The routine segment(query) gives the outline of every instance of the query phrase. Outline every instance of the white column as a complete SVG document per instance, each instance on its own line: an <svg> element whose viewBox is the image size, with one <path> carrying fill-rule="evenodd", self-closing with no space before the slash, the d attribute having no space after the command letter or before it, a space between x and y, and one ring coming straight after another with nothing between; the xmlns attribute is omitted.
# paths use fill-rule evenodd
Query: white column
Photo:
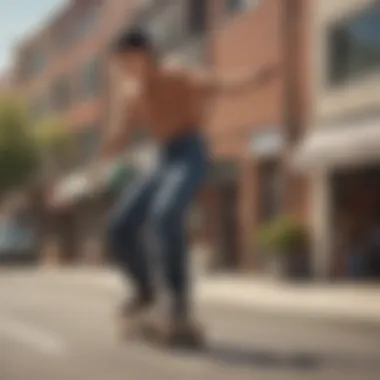
<svg viewBox="0 0 380 380"><path fill-rule="evenodd" d="M331 206L331 185L329 181L328 171L324 170L317 170L312 177L312 195L311 199L312 219L313 249L313 267L315 275L320 278L326 278L329 274L331 266L332 244L332 230L331 215L332 211Z"/></svg>

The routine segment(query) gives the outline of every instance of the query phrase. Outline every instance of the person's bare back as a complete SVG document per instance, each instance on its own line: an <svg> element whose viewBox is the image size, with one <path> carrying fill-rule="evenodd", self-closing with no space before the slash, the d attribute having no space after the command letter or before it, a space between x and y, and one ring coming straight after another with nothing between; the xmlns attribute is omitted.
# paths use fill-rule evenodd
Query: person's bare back
<svg viewBox="0 0 380 380"><path fill-rule="evenodd" d="M116 155L126 144L135 128L147 128L153 137L157 139L160 144L164 146L179 137L194 132L201 132L204 122L204 113L207 108L210 95L219 92L243 91L267 81L277 71L277 65L270 64L257 70L236 70L230 75L218 75L212 72L202 74L187 68L170 68L162 66L148 40L132 34L119 41L113 63L117 74L114 78L113 91L119 94L112 103L114 108L110 115L111 119L102 150L105 155L111 154Z"/></svg>
<svg viewBox="0 0 380 380"><path fill-rule="evenodd" d="M197 130L201 127L202 121L202 109L200 99L200 90L196 84L185 73L169 71L161 68L157 73L152 85L139 93L136 102L136 106L140 111L140 122L148 127L151 133L160 143L164 144L171 141L180 135Z"/></svg>

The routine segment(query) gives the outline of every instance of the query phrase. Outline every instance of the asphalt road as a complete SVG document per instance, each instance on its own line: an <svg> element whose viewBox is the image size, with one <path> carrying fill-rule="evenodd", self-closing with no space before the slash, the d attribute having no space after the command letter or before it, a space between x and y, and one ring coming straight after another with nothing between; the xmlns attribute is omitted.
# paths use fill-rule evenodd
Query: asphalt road
<svg viewBox="0 0 380 380"><path fill-rule="evenodd" d="M120 343L115 337L112 321L113 310L121 295L109 289L93 286L84 282L80 284L50 275L16 270L0 272L0 380L122 380L171 380L217 379L221 380L246 379L295 380L380 379L380 327L312 320L227 307L203 307L199 313L207 328L209 337L208 348L202 353L177 352L162 350L137 342Z"/></svg>

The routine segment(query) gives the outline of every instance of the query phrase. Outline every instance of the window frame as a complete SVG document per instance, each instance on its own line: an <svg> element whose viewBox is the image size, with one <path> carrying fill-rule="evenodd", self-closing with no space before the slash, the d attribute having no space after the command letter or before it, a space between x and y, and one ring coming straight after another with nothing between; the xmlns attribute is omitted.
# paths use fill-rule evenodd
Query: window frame
<svg viewBox="0 0 380 380"><path fill-rule="evenodd" d="M93 56L84 62L80 69L80 95L81 99L95 99L100 97L102 88L102 62L100 56Z"/></svg>
<svg viewBox="0 0 380 380"><path fill-rule="evenodd" d="M233 15L238 14L242 12L251 10L255 9L259 7L261 3L261 0L237 0L239 1L239 5L236 9L231 9L228 5L228 4L230 0L225 0L224 3L224 8L225 12L229 15Z"/></svg>
<svg viewBox="0 0 380 380"><path fill-rule="evenodd" d="M91 161L96 153L101 140L100 129L100 122L95 122L86 126L76 133L75 142L78 154L76 160L78 165L83 165Z"/></svg>
<svg viewBox="0 0 380 380"><path fill-rule="evenodd" d="M51 87L51 95L53 102L53 109L58 112L65 111L70 108L72 99L72 89L70 83L70 79L69 75L64 74L54 78Z"/></svg>
<svg viewBox="0 0 380 380"><path fill-rule="evenodd" d="M196 36L205 34L207 31L209 21L208 8L207 2L200 0L195 4L195 0L190 0L187 4L186 12L188 17L186 18L188 25L188 32L190 36ZM196 21L195 23L196 17L194 16L199 15L201 9L203 12L203 16L202 14L203 19L199 25ZM197 4L199 8L194 5Z"/></svg>
<svg viewBox="0 0 380 380"><path fill-rule="evenodd" d="M347 30L347 26L351 23L360 22L360 19L373 15L373 11L378 12L379 24L380 26L380 9L379 5L373 5L365 8L337 21L332 22L328 25L325 37L326 60L325 81L329 88L335 88L347 85L355 81L365 79L378 72L380 73L380 35L378 44L379 54L378 61L371 66L367 64L367 66L356 70L350 69L350 64L352 64L352 55L355 55L355 51L350 53L350 40L347 44L346 61L343 66L342 61L340 64L340 68L336 60L342 57L342 51L338 52L336 50L337 39L338 33L345 33ZM342 73L342 68L345 68L345 73ZM360 54L356 54L356 58L360 56Z"/></svg>

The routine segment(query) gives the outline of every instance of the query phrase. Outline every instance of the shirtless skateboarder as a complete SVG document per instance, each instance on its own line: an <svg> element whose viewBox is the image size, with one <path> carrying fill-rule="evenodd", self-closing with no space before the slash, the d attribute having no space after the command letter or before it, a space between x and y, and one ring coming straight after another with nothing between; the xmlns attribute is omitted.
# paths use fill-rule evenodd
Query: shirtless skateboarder
<svg viewBox="0 0 380 380"><path fill-rule="evenodd" d="M160 63L159 57L148 36L138 28L123 32L112 47L113 62L119 74L116 85L120 97L114 101L113 126L106 133L101 152L102 160L122 152L135 128L148 125L150 133L160 146L160 161L158 169L149 176L138 180L129 187L116 206L110 223L109 238L112 251L123 270L130 278L134 286L134 296L122 306L121 317L126 323L141 316L155 301L157 294L148 263L147 246L141 238L142 226L147 234L145 238L163 263L164 274L171 297L170 315L155 332L168 341L182 340L199 341L200 333L192 321L189 300L189 287L187 247L184 226L184 216L206 176L208 161L208 152L202 129L206 102L215 92L241 90L268 81L275 71L272 66L260 70L254 69L234 73L227 77L208 76L181 70L165 69Z"/></svg>

